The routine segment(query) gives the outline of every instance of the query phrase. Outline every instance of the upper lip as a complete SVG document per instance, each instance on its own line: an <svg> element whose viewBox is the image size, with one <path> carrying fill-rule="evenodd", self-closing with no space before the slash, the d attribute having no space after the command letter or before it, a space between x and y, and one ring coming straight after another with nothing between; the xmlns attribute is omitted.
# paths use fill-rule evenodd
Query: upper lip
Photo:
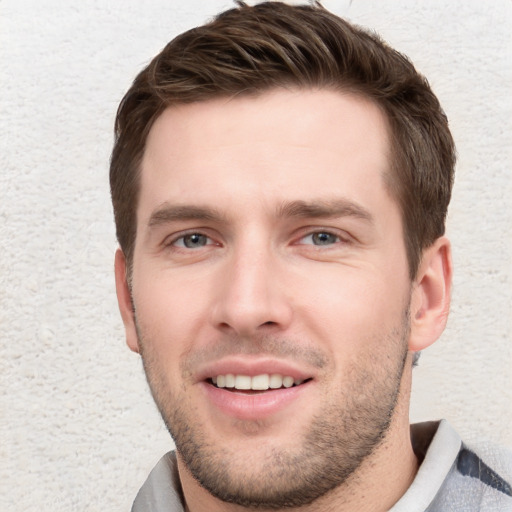
<svg viewBox="0 0 512 512"><path fill-rule="evenodd" d="M292 361L278 359L270 357L229 356L213 362L207 363L201 366L196 373L195 378L198 382L207 380L217 376L230 374L237 375L245 375L253 377L258 375L267 374L279 374L283 376L289 376L295 379L305 380L314 377L313 372L305 368L301 368Z"/></svg>

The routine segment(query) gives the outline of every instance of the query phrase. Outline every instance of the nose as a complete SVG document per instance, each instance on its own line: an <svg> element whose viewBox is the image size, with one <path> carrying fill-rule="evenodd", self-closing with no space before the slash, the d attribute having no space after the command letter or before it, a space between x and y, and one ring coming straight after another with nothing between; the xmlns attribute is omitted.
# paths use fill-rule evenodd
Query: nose
<svg viewBox="0 0 512 512"><path fill-rule="evenodd" d="M216 328L241 337L249 337L254 335L286 330L292 320L292 306L287 293L277 257L267 248L258 248L253 245L234 251L231 257L225 262L225 266L219 276L217 291L212 311L212 318Z"/></svg>

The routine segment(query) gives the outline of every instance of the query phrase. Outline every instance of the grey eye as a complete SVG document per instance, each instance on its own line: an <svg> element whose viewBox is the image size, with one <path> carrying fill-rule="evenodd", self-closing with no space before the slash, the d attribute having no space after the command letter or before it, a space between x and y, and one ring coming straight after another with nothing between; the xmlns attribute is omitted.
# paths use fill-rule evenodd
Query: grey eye
<svg viewBox="0 0 512 512"><path fill-rule="evenodd" d="M338 237L336 235L326 232L319 232L317 233L313 233L311 236L312 243L315 245L328 245L336 243L338 241Z"/></svg>
<svg viewBox="0 0 512 512"><path fill-rule="evenodd" d="M206 246L208 242L207 236L197 233L187 235L183 236L181 240L184 247L192 249Z"/></svg>

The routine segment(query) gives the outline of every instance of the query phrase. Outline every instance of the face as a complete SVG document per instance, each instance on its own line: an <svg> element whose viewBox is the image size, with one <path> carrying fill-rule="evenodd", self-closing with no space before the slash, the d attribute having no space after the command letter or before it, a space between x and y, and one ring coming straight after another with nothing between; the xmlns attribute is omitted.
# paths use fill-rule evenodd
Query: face
<svg viewBox="0 0 512 512"><path fill-rule="evenodd" d="M225 501L274 508L308 503L345 481L376 448L387 433L396 404L409 338L410 284L399 209L383 184L389 168L389 143L385 118L374 104L352 95L320 90L314 91L273 91L254 98L221 99L170 108L153 125L142 164L141 188L131 290L135 312L133 325L126 325L129 345L140 351L153 396L176 443L180 467L194 476L211 494Z"/></svg>

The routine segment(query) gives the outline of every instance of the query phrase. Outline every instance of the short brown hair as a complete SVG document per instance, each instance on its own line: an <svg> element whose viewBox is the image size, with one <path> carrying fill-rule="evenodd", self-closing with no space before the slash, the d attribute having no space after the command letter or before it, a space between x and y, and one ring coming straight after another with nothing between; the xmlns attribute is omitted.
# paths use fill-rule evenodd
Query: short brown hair
<svg viewBox="0 0 512 512"><path fill-rule="evenodd" d="M427 82L406 57L391 48L376 35L353 25L329 12L319 5L290 6L279 2L264 2L251 7L237 1L238 7L225 11L205 25L188 31L173 39L136 78L119 106L115 127L115 143L111 159L110 180L118 241L131 267L136 231L140 168L148 134L156 118L169 106L206 100L222 96L257 94L279 87L324 88L356 93L372 100L385 112L391 131L391 172L385 177L389 191L400 207L404 225L404 235L411 279L415 276L423 250L444 233L447 208L450 200L455 162L455 150L445 114Z"/></svg>

